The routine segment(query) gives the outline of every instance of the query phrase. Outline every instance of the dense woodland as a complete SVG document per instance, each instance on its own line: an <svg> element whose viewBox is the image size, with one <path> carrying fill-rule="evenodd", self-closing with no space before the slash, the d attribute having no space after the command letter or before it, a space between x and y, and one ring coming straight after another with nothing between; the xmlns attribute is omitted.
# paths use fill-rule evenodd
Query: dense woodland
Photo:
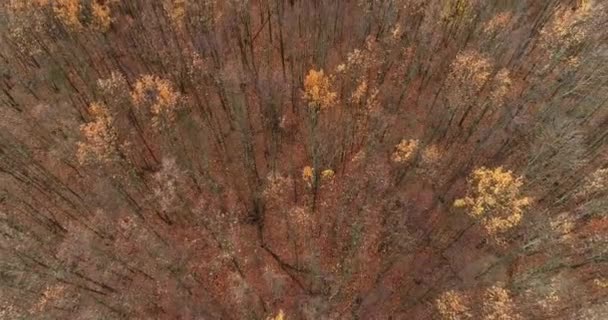
<svg viewBox="0 0 608 320"><path fill-rule="evenodd" d="M0 2L0 319L367 319L520 320L529 319L608 320L608 0L4 0Z"/></svg>

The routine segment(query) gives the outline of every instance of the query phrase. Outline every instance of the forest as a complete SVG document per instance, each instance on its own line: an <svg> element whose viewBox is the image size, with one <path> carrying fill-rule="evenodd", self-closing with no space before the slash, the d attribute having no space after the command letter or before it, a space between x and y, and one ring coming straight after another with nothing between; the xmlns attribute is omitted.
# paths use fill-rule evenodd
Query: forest
<svg viewBox="0 0 608 320"><path fill-rule="evenodd" d="M0 0L0 319L149 320L537 320L608 320L608 0Z"/></svg>

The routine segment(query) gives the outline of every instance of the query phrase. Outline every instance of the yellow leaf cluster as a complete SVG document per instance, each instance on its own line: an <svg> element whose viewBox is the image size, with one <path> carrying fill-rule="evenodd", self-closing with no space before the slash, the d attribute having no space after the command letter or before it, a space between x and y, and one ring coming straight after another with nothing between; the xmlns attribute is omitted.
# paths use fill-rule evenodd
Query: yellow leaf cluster
<svg viewBox="0 0 608 320"><path fill-rule="evenodd" d="M441 13L441 18L446 21L450 24L454 24L471 21L472 17L472 0L449 0L443 2L443 7Z"/></svg>
<svg viewBox="0 0 608 320"><path fill-rule="evenodd" d="M67 27L76 30L81 30L84 26L81 20L82 13L86 6L90 5L90 9L92 17L92 28L102 31L107 31L109 28L112 21L111 16L110 2L115 2L119 0L93 1L89 4L83 4L81 0L56 0L53 5L53 11L56 17Z"/></svg>
<svg viewBox="0 0 608 320"><path fill-rule="evenodd" d="M590 8L591 4L591 0L577 0L576 3L578 9L584 11L582 12L586 12L591 9Z"/></svg>
<svg viewBox="0 0 608 320"><path fill-rule="evenodd" d="M281 310L280 309L278 313L275 317L270 317L266 319L268 320L286 320L286 318L284 312Z"/></svg>
<svg viewBox="0 0 608 320"><path fill-rule="evenodd" d="M337 103L337 94L332 87L332 78L326 75L322 69L318 71L311 69L305 78L304 85L304 97L308 102L308 107L316 111L328 109Z"/></svg>
<svg viewBox="0 0 608 320"><path fill-rule="evenodd" d="M79 19L81 8L80 0L58 0L54 2L53 10L56 17L64 24L68 27L78 29L82 27L81 23Z"/></svg>
<svg viewBox="0 0 608 320"><path fill-rule="evenodd" d="M458 54L451 66L451 72L447 80L457 83L465 83L470 85L473 90L479 90L488 78L492 67L491 61L478 52L473 50L468 50Z"/></svg>
<svg viewBox="0 0 608 320"><path fill-rule="evenodd" d="M94 27L101 31L105 31L108 30L112 21L110 8L106 2L102 4L97 1L92 1L91 8L93 17Z"/></svg>
<svg viewBox="0 0 608 320"><path fill-rule="evenodd" d="M489 79L493 68L492 61L484 55L475 50L467 50L459 52L451 64L449 73L446 80L446 98L449 106L453 108L459 108L469 106L474 103L479 93Z"/></svg>
<svg viewBox="0 0 608 320"><path fill-rule="evenodd" d="M410 140L403 139L395 148L395 150L392 155L391 160L396 163L405 163L411 160L417 151L419 146L419 140L415 139L408 139Z"/></svg>
<svg viewBox="0 0 608 320"><path fill-rule="evenodd" d="M164 0L163 5L169 19L173 25L176 29L180 29L183 25L184 20L186 15L186 10L187 0Z"/></svg>
<svg viewBox="0 0 608 320"><path fill-rule="evenodd" d="M439 149L436 145L430 145L426 147L425 147L421 154L421 160L423 165L428 166L433 166L437 164L440 160L441 158L441 153Z"/></svg>
<svg viewBox="0 0 608 320"><path fill-rule="evenodd" d="M80 163L84 164L91 160L95 160L99 162L108 162L112 160L115 154L117 142L117 136L113 128L113 118L105 105L98 103L93 103L90 107L90 112L94 120L91 122L81 125L80 130L86 141L78 143L77 158Z"/></svg>
<svg viewBox="0 0 608 320"><path fill-rule="evenodd" d="M549 53L551 57L567 62L571 61L578 53L577 47L583 43L587 37L595 33L590 27L589 23L595 20L605 14L605 5L600 1L577 0L576 10L571 10L571 8L563 8L556 10L552 18L541 31L541 45Z"/></svg>
<svg viewBox="0 0 608 320"><path fill-rule="evenodd" d="M492 235L504 232L514 227L519 224L523 216L524 208L531 204L531 199L521 195L521 188L523 184L523 178L514 176L511 171L506 171L501 167L493 169L489 169L482 167L475 170L470 177L469 182L469 195L454 202L454 206L466 208L469 215L474 218L480 221L488 233Z"/></svg>
<svg viewBox="0 0 608 320"><path fill-rule="evenodd" d="M360 49L354 49L353 52L349 53L347 56L347 63L346 68L349 69L358 68L362 68L366 66L367 64L367 55Z"/></svg>
<svg viewBox="0 0 608 320"><path fill-rule="evenodd" d="M315 169L310 166L305 166L302 171L302 177L303 181L305 181L309 187L312 186L315 180ZM321 170L320 177L322 181L329 181L333 179L335 175L335 172L331 169L326 169L322 171Z"/></svg>
<svg viewBox="0 0 608 320"><path fill-rule="evenodd" d="M402 28L400 24L396 24L394 28L391 31L391 35L393 40L398 40L401 36L403 33L403 32Z"/></svg>
<svg viewBox="0 0 608 320"><path fill-rule="evenodd" d="M326 169L321 172L321 179L326 180L330 180L334 178L335 174L335 172L331 169Z"/></svg>
<svg viewBox="0 0 608 320"><path fill-rule="evenodd" d="M483 298L482 308L483 320L516 320L520 318L515 309L515 306L509 293L507 290L499 286L492 286L485 291Z"/></svg>
<svg viewBox="0 0 608 320"><path fill-rule="evenodd" d="M352 76L359 77L366 74L369 69L374 67L374 65L382 61L382 57L378 55L376 41L372 37L368 37L366 40L365 46L361 48L356 48L351 52L347 54L346 62L339 65L338 64L337 71L341 73L348 72ZM398 33L402 31L397 30Z"/></svg>
<svg viewBox="0 0 608 320"><path fill-rule="evenodd" d="M199 22L206 28L211 27L213 23L219 19L221 15L221 13L217 4L218 0L162 0L163 7L168 18L175 29L179 30L185 28L185 23L189 20Z"/></svg>
<svg viewBox="0 0 608 320"><path fill-rule="evenodd" d="M51 0L9 0L8 5L8 9L16 12L21 11L31 10L37 8L43 7L49 4Z"/></svg>
<svg viewBox="0 0 608 320"><path fill-rule="evenodd" d="M143 108L148 107L153 117L152 116L153 125L158 127L162 119L165 118L170 121L174 120L176 110L180 94L174 90L173 86L170 81L151 75L144 75L138 79L131 94L133 102L136 106Z"/></svg>
<svg viewBox="0 0 608 320"><path fill-rule="evenodd" d="M608 279L604 278L596 278L598 279L594 279L593 283L600 288L607 289L608 289Z"/></svg>
<svg viewBox="0 0 608 320"><path fill-rule="evenodd" d="M434 183L443 183L446 177L439 175L440 164L441 164L442 153L439 147L434 144L430 144L432 145L428 145L421 150L420 155L419 164L417 168L418 173L421 174L422 178L426 179Z"/></svg>
<svg viewBox="0 0 608 320"><path fill-rule="evenodd" d="M436 308L442 320L460 320L467 319L471 318L470 309L466 306L465 299L461 294L454 291L448 291L441 294L439 298L435 302Z"/></svg>

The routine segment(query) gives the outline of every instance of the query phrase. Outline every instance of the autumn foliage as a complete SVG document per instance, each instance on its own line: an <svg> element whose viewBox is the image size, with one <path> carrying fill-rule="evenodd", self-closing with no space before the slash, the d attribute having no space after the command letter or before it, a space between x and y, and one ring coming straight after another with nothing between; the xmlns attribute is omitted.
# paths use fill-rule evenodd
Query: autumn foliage
<svg viewBox="0 0 608 320"><path fill-rule="evenodd" d="M489 169L482 167L472 172L469 182L470 186L469 195L464 198L455 200L454 205L456 207L466 208L468 214L475 219L479 220L488 233L492 235L505 232L519 224L523 217L524 211L531 203L531 199L521 195L522 191L523 179L515 176L511 171L506 171L501 167L493 169Z"/></svg>
<svg viewBox="0 0 608 320"><path fill-rule="evenodd" d="M489 1L454 0L0 0L0 319L318 319L522 320L527 319L608 320L608 0Z"/></svg>

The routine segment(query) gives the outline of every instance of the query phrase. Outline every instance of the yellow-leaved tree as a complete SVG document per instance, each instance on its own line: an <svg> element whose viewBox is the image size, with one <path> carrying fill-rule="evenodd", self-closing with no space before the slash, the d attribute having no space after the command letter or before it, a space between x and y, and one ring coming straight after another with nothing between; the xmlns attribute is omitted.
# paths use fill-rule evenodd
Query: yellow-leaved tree
<svg viewBox="0 0 608 320"><path fill-rule="evenodd" d="M462 294L451 290L441 294L435 302L435 305L440 316L444 320L459 320L470 319L472 316L466 302L466 297Z"/></svg>
<svg viewBox="0 0 608 320"><path fill-rule="evenodd" d="M412 159L418 150L419 144L419 140L415 139L408 139L410 140L403 139L399 144L395 146L395 150L391 156L391 159L393 162L402 164L406 163Z"/></svg>
<svg viewBox="0 0 608 320"><path fill-rule="evenodd" d="M79 0L57 0L53 2L53 11L57 19L65 26L74 30L80 30L84 27L89 27L101 31L107 31L109 28L112 21L110 3L115 3L119 1L115 0L86 2ZM49 1L38 0L38 3L49 3ZM90 22L85 17L90 15Z"/></svg>
<svg viewBox="0 0 608 320"><path fill-rule="evenodd" d="M152 116L152 123L154 127L159 128L166 122L172 122L175 118L176 111L178 107L178 103L180 98L180 94L174 88L171 82L156 76L150 75L144 75L138 79L131 94L133 103L140 108L148 108Z"/></svg>
<svg viewBox="0 0 608 320"><path fill-rule="evenodd" d="M286 320L286 318L284 312L281 310L279 310L278 314L276 316L272 317L268 317L267 320Z"/></svg>
<svg viewBox="0 0 608 320"><path fill-rule="evenodd" d="M523 178L515 176L510 170L505 170L501 167L490 169L482 167L473 171L468 181L469 185L467 197L457 199L454 203L454 207L465 208L470 216L479 221L485 229L491 235L496 235L507 231L519 224L523 216L525 208L531 204L531 198L522 195L521 188L523 184Z"/></svg>
<svg viewBox="0 0 608 320"><path fill-rule="evenodd" d="M308 102L309 108L318 111L327 109L336 104L337 100L337 92L334 91L332 87L332 80L331 76L326 75L323 70L317 71L311 68L306 77L304 83L304 97Z"/></svg>
<svg viewBox="0 0 608 320"><path fill-rule="evenodd" d="M312 189L313 195L312 207L314 212L316 203L320 170L319 171L320 159L320 155L319 150L320 146L317 128L320 112L328 109L336 105L338 95L333 86L333 78L325 74L323 70L318 71L311 69L305 78L304 83L304 87L303 98L306 100L309 113L310 126L309 124L310 153L312 160L312 165L311 170L305 169L303 177ZM312 175L308 178L306 177L307 173Z"/></svg>
<svg viewBox="0 0 608 320"><path fill-rule="evenodd" d="M77 156L80 163L83 164L90 161L99 162L108 162L112 160L116 154L117 146L117 134L113 126L113 118L106 106L100 103L92 103L89 109L94 121L81 125L80 130L84 137L84 141L78 143L78 147Z"/></svg>
<svg viewBox="0 0 608 320"><path fill-rule="evenodd" d="M482 311L482 320L517 320L521 319L516 309L516 306L511 297L511 293L506 289L499 285L495 285L485 290L487 291L483 294Z"/></svg>

